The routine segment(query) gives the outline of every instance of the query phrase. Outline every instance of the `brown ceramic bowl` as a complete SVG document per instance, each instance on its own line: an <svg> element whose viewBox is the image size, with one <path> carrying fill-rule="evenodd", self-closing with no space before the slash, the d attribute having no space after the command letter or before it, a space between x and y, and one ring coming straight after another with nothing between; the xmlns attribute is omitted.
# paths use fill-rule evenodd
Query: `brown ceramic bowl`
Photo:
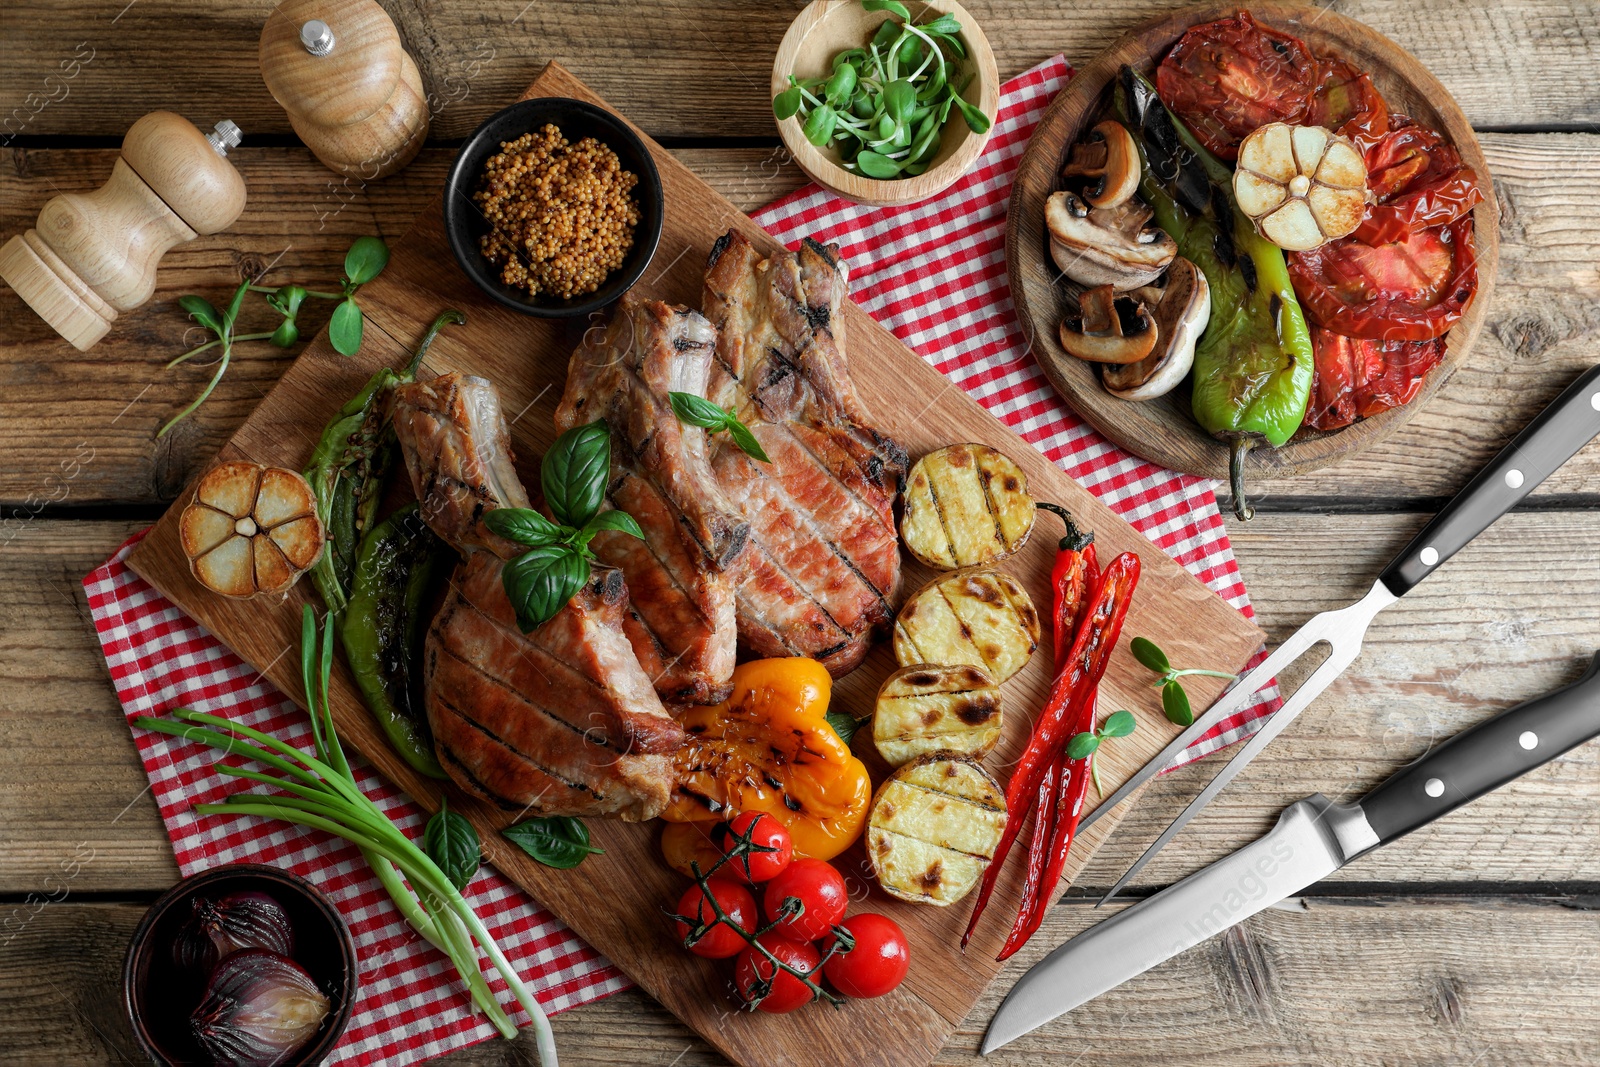
<svg viewBox="0 0 1600 1067"><path fill-rule="evenodd" d="M319 1064L338 1042L349 1020L357 988L357 958L349 930L332 903L305 879L273 866L257 864L226 864L189 877L170 889L151 906L133 935L123 969L123 1004L136 1039L153 1063L163 1066L207 1062L188 1030L188 1017L202 998L205 982L179 969L171 959L171 945L191 913L191 899L198 895L222 896L237 891L258 891L272 896L288 913L295 929L295 958L333 1002L317 1036L285 1065Z"/></svg>

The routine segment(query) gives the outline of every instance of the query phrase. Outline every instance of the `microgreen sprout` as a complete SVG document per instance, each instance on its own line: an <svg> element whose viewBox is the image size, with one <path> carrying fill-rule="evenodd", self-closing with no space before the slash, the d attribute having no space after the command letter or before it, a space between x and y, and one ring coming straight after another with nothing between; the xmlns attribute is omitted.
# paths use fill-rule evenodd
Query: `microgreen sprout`
<svg viewBox="0 0 1600 1067"><path fill-rule="evenodd" d="M1147 638L1137 637L1130 642L1130 650L1138 662L1160 676L1153 685L1162 689L1163 710L1168 719L1179 726L1189 726L1194 720L1190 699L1178 679L1187 676L1201 676L1235 680L1238 675L1218 671L1194 668L1174 669L1164 652Z"/></svg>
<svg viewBox="0 0 1600 1067"><path fill-rule="evenodd" d="M1135 731L1137 723L1132 713L1126 710L1120 710L1111 714L1099 728L1075 734L1068 742L1067 754L1070 759L1087 759L1097 796L1104 797L1099 774L1098 763L1094 758L1104 740L1127 736Z"/></svg>

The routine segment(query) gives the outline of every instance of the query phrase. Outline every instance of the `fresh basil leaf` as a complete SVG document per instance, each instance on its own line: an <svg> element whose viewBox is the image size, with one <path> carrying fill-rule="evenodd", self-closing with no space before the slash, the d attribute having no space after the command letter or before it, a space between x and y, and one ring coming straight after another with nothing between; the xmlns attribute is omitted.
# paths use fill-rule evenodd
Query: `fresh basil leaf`
<svg viewBox="0 0 1600 1067"><path fill-rule="evenodd" d="M1137 724L1133 714L1126 710L1118 710L1108 717L1099 732L1102 737L1120 737L1127 736L1133 733Z"/></svg>
<svg viewBox="0 0 1600 1067"><path fill-rule="evenodd" d="M720 430L731 416L727 411L706 398L694 393L673 391L669 393L669 401L674 412L680 421L692 425L712 430Z"/></svg>
<svg viewBox="0 0 1600 1067"><path fill-rule="evenodd" d="M871 178L887 180L898 176L902 168L900 163L876 152L869 150L863 150L856 157L855 162L860 172Z"/></svg>
<svg viewBox="0 0 1600 1067"><path fill-rule="evenodd" d="M904 79L896 79L883 88L883 97L886 113L897 125L906 123L917 104L917 94L915 86L909 81Z"/></svg>
<svg viewBox="0 0 1600 1067"><path fill-rule="evenodd" d="M855 717L847 713L839 711L828 711L825 716L826 720L833 728L843 742L848 746L851 742L859 724Z"/></svg>
<svg viewBox="0 0 1600 1067"><path fill-rule="evenodd" d="M886 11L905 22L909 22L912 18L906 5L898 0L862 0L862 9L868 13Z"/></svg>
<svg viewBox="0 0 1600 1067"><path fill-rule="evenodd" d="M837 123L837 113L833 107L824 104L813 109L807 116L802 126L802 132L809 142L818 147L825 146L832 138L834 129Z"/></svg>
<svg viewBox="0 0 1600 1067"><path fill-rule="evenodd" d="M291 318L285 318L269 338L269 343L275 346L286 349L290 347L298 340L299 332L295 321Z"/></svg>
<svg viewBox="0 0 1600 1067"><path fill-rule="evenodd" d="M797 113L803 101L803 93L799 86L795 86L774 96L772 104L775 117L780 120L788 119Z"/></svg>
<svg viewBox="0 0 1600 1067"><path fill-rule="evenodd" d="M568 430L559 436L544 457L541 467L541 490L549 507L559 522L580 529L599 511L608 479L611 450L610 431L603 419L591 423Z"/></svg>
<svg viewBox="0 0 1600 1067"><path fill-rule="evenodd" d="M730 418L726 427L727 431L734 442L744 453L760 462L767 463L771 462L769 457L755 436L743 423L736 419Z"/></svg>
<svg viewBox="0 0 1600 1067"><path fill-rule="evenodd" d="M458 890L463 890L480 867L481 859L481 842L476 830L465 818L447 809L447 803L442 801L440 810L427 822L424 835L425 852Z"/></svg>
<svg viewBox="0 0 1600 1067"><path fill-rule="evenodd" d="M1161 649L1148 639L1141 637L1134 637L1130 643L1130 650L1136 660L1148 669L1162 675L1167 674L1171 669L1170 662Z"/></svg>
<svg viewBox="0 0 1600 1067"><path fill-rule="evenodd" d="M619 509L611 509L598 514L585 525L582 533L590 537L601 530L611 530L625 533L640 539L644 539L643 531L632 515Z"/></svg>
<svg viewBox="0 0 1600 1067"><path fill-rule="evenodd" d="M533 548L507 563L502 574L503 587L516 613L518 624L524 633L530 632L555 616L580 590L590 575L589 563L584 553L568 545L552 544Z"/></svg>
<svg viewBox="0 0 1600 1067"><path fill-rule="evenodd" d="M526 546L537 547L553 544L563 539L567 532L563 527L553 522L540 513L531 509L509 508L496 508L485 513L483 521L492 532L504 538Z"/></svg>
<svg viewBox="0 0 1600 1067"><path fill-rule="evenodd" d="M329 322L328 330L329 340L336 351L345 356L353 356L359 351L363 333L363 318L360 308L353 299L345 299L336 306Z"/></svg>
<svg viewBox="0 0 1600 1067"><path fill-rule="evenodd" d="M344 265L345 275L350 284L358 286L371 281L385 269L389 259L389 249L381 239L373 236L361 236L353 243L347 253Z"/></svg>
<svg viewBox="0 0 1600 1067"><path fill-rule="evenodd" d="M956 106L961 112L969 127L973 132L981 135L989 130L991 123L991 119L977 107L968 103L962 96L956 95L951 98Z"/></svg>
<svg viewBox="0 0 1600 1067"><path fill-rule="evenodd" d="M584 823L575 818L563 816L533 818L502 830L502 834L539 863L561 870L574 868L590 854L603 854L605 850L591 845L589 833Z"/></svg>
<svg viewBox="0 0 1600 1067"><path fill-rule="evenodd" d="M1179 682L1172 680L1164 685L1162 691L1162 702L1165 715L1174 724L1185 727L1193 724L1193 715L1191 706L1185 690Z"/></svg>
<svg viewBox="0 0 1600 1067"><path fill-rule="evenodd" d="M1094 733L1086 731L1076 734L1069 740L1066 751L1069 759L1078 760L1085 759L1097 750L1101 740Z"/></svg>
<svg viewBox="0 0 1600 1067"><path fill-rule="evenodd" d="M220 336L223 331L222 321L215 307L206 300L196 295L186 295L179 298L178 303L193 318L203 326Z"/></svg>

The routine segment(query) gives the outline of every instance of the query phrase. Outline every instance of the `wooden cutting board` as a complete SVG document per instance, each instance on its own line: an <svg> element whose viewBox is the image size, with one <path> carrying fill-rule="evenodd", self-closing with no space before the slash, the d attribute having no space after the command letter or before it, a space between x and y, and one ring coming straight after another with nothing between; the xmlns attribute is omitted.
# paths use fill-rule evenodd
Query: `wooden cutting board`
<svg viewBox="0 0 1600 1067"><path fill-rule="evenodd" d="M452 791L450 805L477 825L491 861L723 1053L741 1063L923 1064L928 1063L969 1011L1000 966L993 959L1015 910L1021 878L1014 866L1000 883L991 913L966 954L957 947L972 898L946 909L901 903L873 888L860 845L839 859L862 908L888 913L905 928L912 947L912 971L902 988L884 998L778 1016L733 1012L729 966L693 957L676 945L660 909L674 905L687 883L658 858L658 827L590 819L591 834L607 851L566 872L537 865L498 835L507 815ZM538 458L553 439L552 414L563 388L568 357L592 322L561 323L522 316L489 300L453 265L435 204L396 245L387 271L360 294L368 319L367 339L357 358L341 357L321 335L303 353L220 453L223 459L242 458L300 469L329 417L379 366L399 364L443 307L465 310L468 324L445 330L428 356L432 372L465 371L492 379L501 394L521 472L531 489L537 482ZM851 371L877 426L901 441L913 457L954 441L980 441L1011 455L1024 468L1035 497L1062 503L1096 533L1103 561L1124 550L1141 554L1144 573L1125 634L1152 637L1176 663L1238 671L1263 640L1258 630L852 303L842 315ZM305 581L283 603L228 601L195 583L178 546L176 524L185 497L177 501L131 556L131 567L289 694L301 699L297 651L301 605L314 595ZM698 306L704 261L715 238L733 226L766 250L779 250L772 238L647 137L665 188L666 220L659 251L638 285L650 296ZM1107 747L1101 758L1108 791L1159 750L1177 730L1163 719L1150 674L1118 650L1102 686L1102 708L1135 710L1138 732ZM333 689L334 716L344 741L430 810L438 806L439 784L417 775L389 749L340 663ZM1002 778L1021 750L1051 674L1050 656L1042 651L1005 688L1005 739L987 763ZM881 681L895 666L886 643L835 688L834 707L865 717ZM1044 611L1057 526L1044 517L1037 537L1008 563ZM558 95L604 103L558 65L549 65L526 95ZM1075 844L1066 874L1073 877L1117 821L1114 814L1100 821ZM1189 689L1198 707L1209 705L1222 687L1216 680L1193 679ZM864 729L855 746L879 779L884 769ZM905 588L912 591L933 575L907 558Z"/></svg>

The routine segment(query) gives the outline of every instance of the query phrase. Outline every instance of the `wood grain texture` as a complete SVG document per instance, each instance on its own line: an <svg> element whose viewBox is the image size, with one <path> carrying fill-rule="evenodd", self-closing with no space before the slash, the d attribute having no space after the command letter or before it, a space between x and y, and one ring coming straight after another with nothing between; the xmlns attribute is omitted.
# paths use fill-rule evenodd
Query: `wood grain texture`
<svg viewBox="0 0 1600 1067"><path fill-rule="evenodd" d="M1143 1067L1157 1063L1241 1067L1469 1064L1509 1065L1593 1063L1600 1055L1593 991L1600 982L1595 900L1555 893L1528 898L1361 895L1305 897L1259 915L985 1058L976 1054L982 1029L1004 989L1051 945L1070 937L1100 916L1083 900L1052 908L1035 942L1014 959L933 1062L942 1067L1035 1067L1093 1063L1098 1067ZM28 904L0 907L17 929L0 958L0 1018L7 1020L6 1060L37 1067L141 1062L117 1002L122 954L144 908L140 904L78 903L69 898L36 910ZM551 1020L565 1067L613 1067L618 1064L718 1067L728 1062L648 997L632 989ZM537 1062L531 1041L493 1040L433 1061L443 1067L525 1067ZM836 1064L816 1056L767 1063Z"/></svg>
<svg viewBox="0 0 1600 1067"><path fill-rule="evenodd" d="M557 59L655 136L771 136L775 132L767 93L771 62L786 28L801 6L796 0L537 0L474 0L470 3L386 0L406 48L415 56L433 105L435 137L460 138L526 85L544 62ZM8 47L0 74L0 134L119 136L150 107L170 107L205 125L229 116L249 135L290 132L286 116L268 94L257 67L257 41L274 0L92 0L68 6L49 0L16 0L0 9L0 37ZM1438 75L1478 127L1580 128L1600 121L1600 100L1590 91L1595 41L1600 38L1600 9L1585 0L1338 0L1335 9L1398 41ZM1059 52L1081 65L1131 27L1178 6L1171 0L1133 0L1113 5L1064 0L976 0L967 6L992 40L1003 79ZM70 78L61 63L93 54ZM183 63L183 79L171 77L175 61ZM693 86L693 91L662 91L667 86Z"/></svg>
<svg viewBox="0 0 1600 1067"><path fill-rule="evenodd" d="M1107 439L1134 454L1165 467L1216 479L1228 478L1230 445L1201 431L1191 412L1187 388L1147 402L1127 402L1111 395L1102 385L1098 368L1067 353L1058 340L1057 324L1074 309L1051 253L1044 218L1046 199L1063 184L1058 175L1069 150L1108 107L1119 71L1126 65L1148 74L1188 28L1229 16L1240 6L1234 1L1189 6L1132 30L1079 71L1046 111L1019 165L1012 190L1007 231L1008 276L1018 318L1039 365L1058 393ZM1367 26L1329 10L1302 3L1260 3L1248 7L1262 24L1300 37L1317 57L1334 56L1369 74L1390 107L1443 134L1488 190L1491 175L1473 130L1442 84L1409 53ZM1383 441L1421 411L1469 356L1492 306L1498 258L1499 210L1494 196L1487 196L1474 211L1478 289L1461 320L1449 331L1443 358L1412 401L1327 435L1306 431L1277 449L1258 443L1245 460L1247 485L1263 474L1292 475L1337 463Z"/></svg>

